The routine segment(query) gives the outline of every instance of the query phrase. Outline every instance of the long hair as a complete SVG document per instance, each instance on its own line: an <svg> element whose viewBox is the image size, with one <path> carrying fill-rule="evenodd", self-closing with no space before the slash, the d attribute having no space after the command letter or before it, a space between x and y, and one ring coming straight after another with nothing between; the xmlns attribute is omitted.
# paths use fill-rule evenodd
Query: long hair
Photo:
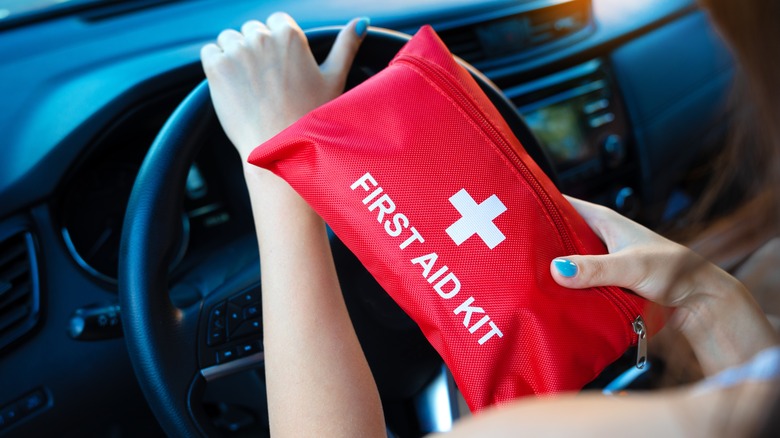
<svg viewBox="0 0 780 438"><path fill-rule="evenodd" d="M705 191L694 215L709 211L730 184L738 182L746 187L746 193L750 200L743 208L743 217L759 217L777 233L780 214L780 139L780 0L700 0L701 4L708 10L715 24L724 37L736 58L738 66L731 102L731 124L727 147L715 163L715 176L709 189ZM780 426L780 398L776 398L768 410L767 421L755 431L754 436L776 436Z"/></svg>
<svg viewBox="0 0 780 438"><path fill-rule="evenodd" d="M723 268L733 272L751 255L771 239L780 236L780 0L698 0L708 13L736 59L736 71L728 108L729 124L724 148L718 157L710 162L709 183L688 215L674 228L665 232L669 237L685 244Z"/></svg>
<svg viewBox="0 0 780 438"><path fill-rule="evenodd" d="M731 122L726 147L713 166L714 177L693 212L693 216L700 219L710 212L721 196L732 185L737 184L742 186L748 199L761 199L746 205L754 214L763 215L767 223L777 228L780 206L780 149L780 0L700 0L730 47L738 65L730 103Z"/></svg>

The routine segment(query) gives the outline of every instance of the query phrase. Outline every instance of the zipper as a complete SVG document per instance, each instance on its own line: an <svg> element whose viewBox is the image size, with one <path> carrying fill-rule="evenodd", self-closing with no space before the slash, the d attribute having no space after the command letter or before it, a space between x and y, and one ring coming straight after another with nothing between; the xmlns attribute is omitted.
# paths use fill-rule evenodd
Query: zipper
<svg viewBox="0 0 780 438"><path fill-rule="evenodd" d="M640 369L644 369L647 361L647 335L645 323L641 315L636 318L632 324L633 329L638 338L637 343L637 353L636 368Z"/></svg>
<svg viewBox="0 0 780 438"><path fill-rule="evenodd" d="M442 71L440 67L416 56L407 54L396 58L393 63L406 63L427 73L428 78L435 82L443 89L449 91L449 95L457 101L461 107L493 142L497 145L508 159L513 163L540 198L559 233L566 249L571 254L578 254L576 246L569 235L568 228L561 212L543 186L496 127L472 101L470 97L447 71ZM617 306L631 324L634 331L639 337L636 345L644 347L644 359L646 362L646 332L643 319L638 311L625 297L615 294L604 288L596 288ZM642 328L642 335L637 332L637 321ZM637 368L644 368L644 362L640 365L638 356L637 361Z"/></svg>

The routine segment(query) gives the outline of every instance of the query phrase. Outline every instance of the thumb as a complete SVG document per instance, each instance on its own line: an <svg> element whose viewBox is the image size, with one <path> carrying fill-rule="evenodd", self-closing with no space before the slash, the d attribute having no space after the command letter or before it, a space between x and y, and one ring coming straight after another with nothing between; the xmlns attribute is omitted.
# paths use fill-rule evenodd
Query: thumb
<svg viewBox="0 0 780 438"><path fill-rule="evenodd" d="M346 81L347 74L363 39L367 33L368 28L370 21L367 17L352 19L339 33L329 54L325 61L321 65L321 71L325 74L332 77L342 84Z"/></svg>
<svg viewBox="0 0 780 438"><path fill-rule="evenodd" d="M551 263L550 270L555 281L562 286L577 289L605 286L615 286L630 289L636 291L645 281L643 272L637 265L636 260L630 260L625 254L606 254L589 256L575 255L554 259Z"/></svg>

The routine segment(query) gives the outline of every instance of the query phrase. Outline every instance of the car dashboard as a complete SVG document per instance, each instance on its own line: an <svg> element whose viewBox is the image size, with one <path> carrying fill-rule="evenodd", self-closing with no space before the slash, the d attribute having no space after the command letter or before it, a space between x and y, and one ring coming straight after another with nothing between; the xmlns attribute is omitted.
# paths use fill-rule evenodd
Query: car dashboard
<svg viewBox="0 0 780 438"><path fill-rule="evenodd" d="M372 25L412 34L423 24L431 24L454 53L481 71L510 99L542 145L562 192L603 204L653 228L672 221L689 207L696 196L687 179L691 169L720 149L728 122L727 95L736 66L705 14L692 0L400 0L389 2L321 1L194 0L115 2L59 13L37 20L0 22L0 54L0 130L3 134L0 163L0 435L127 436L162 434L137 384L122 335L121 310L117 304L119 247L125 210L135 177L155 136L177 105L203 78L198 51L221 31L284 9L305 29L343 24L355 16L370 16ZM390 430L402 437L446 430L462 411L439 359L412 322L379 287L349 251L332 235L334 256L350 314L378 384ZM200 301L210 289L238 275L260 276L250 207L238 156L214 120L202 139L203 146L188 174L174 261L169 268L170 299L181 307ZM261 362L251 370L222 379L209 386L204 402L215 423L228 436L268 433ZM438 415L443 402L450 415Z"/></svg>

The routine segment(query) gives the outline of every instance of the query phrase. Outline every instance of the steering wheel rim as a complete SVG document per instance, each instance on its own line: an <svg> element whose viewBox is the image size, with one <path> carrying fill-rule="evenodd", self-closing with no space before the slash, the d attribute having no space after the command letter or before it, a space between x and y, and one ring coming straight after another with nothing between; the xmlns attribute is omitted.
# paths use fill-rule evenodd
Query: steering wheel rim
<svg viewBox="0 0 780 438"><path fill-rule="evenodd" d="M119 264L119 293L127 349L137 378L151 408L166 433L172 436L218 436L219 432L210 424L200 401L206 386L206 380L198 360L200 319L209 317L205 299L184 308L178 308L171 302L168 291L168 267L176 255L176 227L181 226L181 204L184 197L187 174L201 145L205 133L215 118L207 83L204 79L180 104L159 132L146 157L137 177L129 200L123 227ZM551 162L512 105L493 83L463 60L458 61L471 72L531 156L555 182L555 176ZM354 62L354 66L378 70L384 67L411 37L398 32L370 27ZM320 62L326 56L341 27L315 28L306 32L312 51Z"/></svg>

